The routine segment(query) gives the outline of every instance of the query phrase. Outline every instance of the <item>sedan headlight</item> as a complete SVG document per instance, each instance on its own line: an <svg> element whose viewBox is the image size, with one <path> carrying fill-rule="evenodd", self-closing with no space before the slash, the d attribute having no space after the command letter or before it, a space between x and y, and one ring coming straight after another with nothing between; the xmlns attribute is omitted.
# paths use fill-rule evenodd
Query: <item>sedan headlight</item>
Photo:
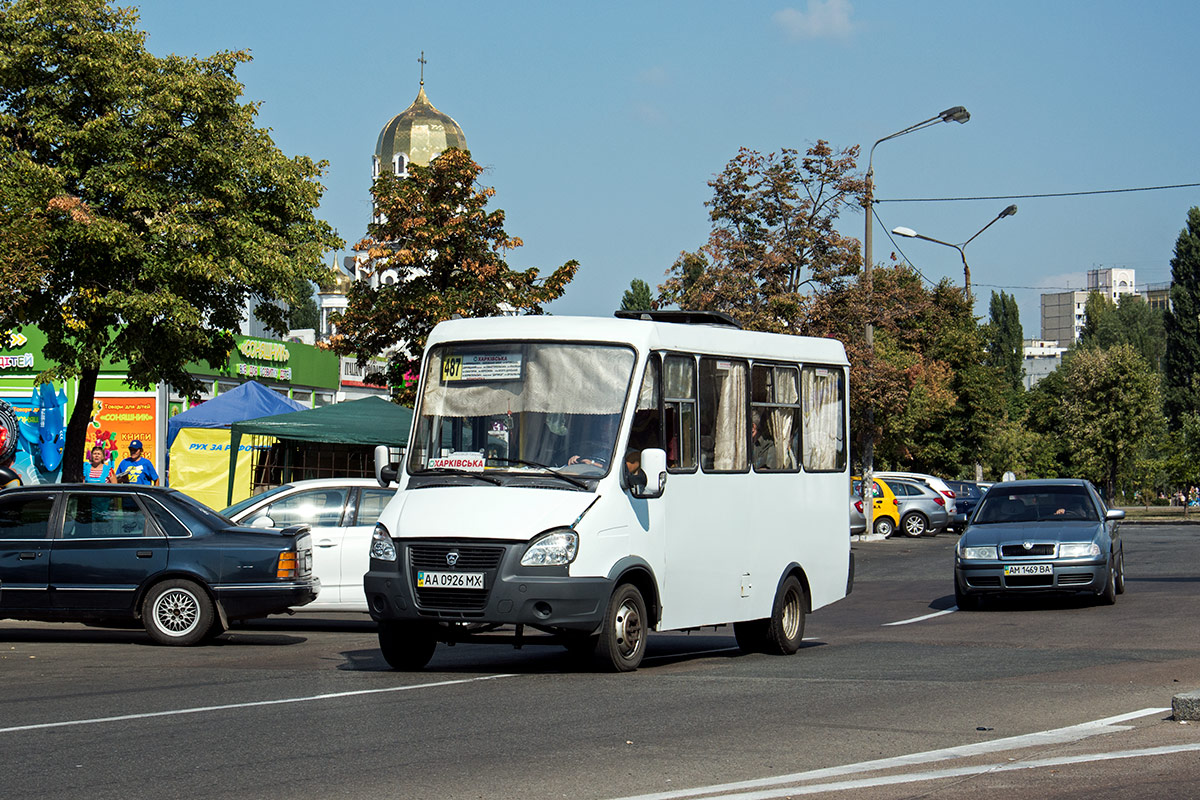
<svg viewBox="0 0 1200 800"><path fill-rule="evenodd" d="M558 566L570 564L576 556L578 548L578 534L572 530L562 530L551 532L542 536L531 543L523 555L520 562L522 566Z"/></svg>
<svg viewBox="0 0 1200 800"><path fill-rule="evenodd" d="M370 548L370 558L384 561L397 561L397 554L396 549L388 530L381 523L377 523L373 531Z"/></svg>
<svg viewBox="0 0 1200 800"><path fill-rule="evenodd" d="M1059 545L1059 558L1076 558L1099 557L1101 553L1100 546L1094 542L1087 543L1063 543Z"/></svg>
<svg viewBox="0 0 1200 800"><path fill-rule="evenodd" d="M964 560L997 560L997 546L964 546L960 544L958 547L958 556Z"/></svg>

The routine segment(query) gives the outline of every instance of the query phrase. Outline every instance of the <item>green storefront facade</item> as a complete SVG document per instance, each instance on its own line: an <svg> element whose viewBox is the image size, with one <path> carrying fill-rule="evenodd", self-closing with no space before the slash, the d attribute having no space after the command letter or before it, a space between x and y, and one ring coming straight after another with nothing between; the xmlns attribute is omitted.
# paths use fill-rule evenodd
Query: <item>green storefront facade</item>
<svg viewBox="0 0 1200 800"><path fill-rule="evenodd" d="M98 377L88 444L99 440L123 455L131 439L142 440L147 456L161 468L164 462L168 418L251 379L310 408L335 403L339 381L339 359L335 354L304 343L238 335L227 362L216 369L206 364L190 364L187 371L203 383L205 389L194 403L164 383L145 391L128 385L126 362L104 362ZM40 428L46 438L52 425L40 425L41 417L65 428L78 396L78 380L52 384L52 390L35 387L36 376L53 366L43 355L46 337L36 328L8 331L0 348L0 397L11 403L21 420L29 424L22 437L27 440ZM45 469L53 460L53 445L28 440L24 447L29 463L22 472L27 482L56 480L61 468Z"/></svg>

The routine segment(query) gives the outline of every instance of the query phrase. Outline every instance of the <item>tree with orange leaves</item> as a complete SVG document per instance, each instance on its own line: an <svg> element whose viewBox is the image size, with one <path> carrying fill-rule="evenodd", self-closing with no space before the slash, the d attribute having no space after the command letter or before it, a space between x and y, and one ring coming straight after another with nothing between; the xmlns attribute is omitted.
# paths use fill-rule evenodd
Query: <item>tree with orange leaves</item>
<svg viewBox="0 0 1200 800"><path fill-rule="evenodd" d="M356 249L368 253L367 271L382 276L385 271L395 271L395 282L357 281L350 289L347 308L335 321L334 351L364 360L385 353L389 359L386 375L368 376L391 386L394 399L410 405L415 397L414 376L418 374L424 344L435 324L456 317L476 317L523 313L541 314L542 305L560 297L578 269L578 262L570 260L542 279L537 269L511 270L502 256L523 243L504 231L504 210L488 211L486 207L496 190L477 184L482 168L463 150L451 148L434 159L428 167L410 164L405 178L384 172L372 187L377 217Z"/></svg>
<svg viewBox="0 0 1200 800"><path fill-rule="evenodd" d="M661 302L689 309L721 311L730 314L747 329L795 334L812 294L841 286L862 269L858 240L840 234L834 226L842 210L860 206L865 181L854 173L858 149L857 145L838 152L821 139L802 155L790 148L765 156L744 147L710 183L714 196L707 202L712 228L708 242L695 253L682 252L661 288Z"/></svg>

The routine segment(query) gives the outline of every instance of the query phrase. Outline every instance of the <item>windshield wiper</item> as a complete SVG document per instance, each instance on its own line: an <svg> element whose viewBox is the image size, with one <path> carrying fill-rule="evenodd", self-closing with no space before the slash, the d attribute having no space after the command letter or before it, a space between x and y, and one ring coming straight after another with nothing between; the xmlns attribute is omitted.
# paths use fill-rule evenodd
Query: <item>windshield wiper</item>
<svg viewBox="0 0 1200 800"><path fill-rule="evenodd" d="M548 474L568 482L580 488L585 490L589 488L588 484L569 475L564 474L546 465L535 462L519 459L503 457L489 457L489 460L537 468L543 470Z"/></svg>
<svg viewBox="0 0 1200 800"><path fill-rule="evenodd" d="M478 472L445 467L432 467L413 473L416 476L420 476L432 474L463 476L475 478L499 486L503 485L502 481L497 478Z"/></svg>

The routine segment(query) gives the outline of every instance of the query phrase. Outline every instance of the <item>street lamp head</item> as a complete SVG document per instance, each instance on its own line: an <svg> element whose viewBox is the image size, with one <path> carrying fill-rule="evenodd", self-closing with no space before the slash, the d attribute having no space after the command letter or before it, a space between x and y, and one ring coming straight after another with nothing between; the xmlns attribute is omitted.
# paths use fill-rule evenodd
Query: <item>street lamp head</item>
<svg viewBox="0 0 1200 800"><path fill-rule="evenodd" d="M917 234L915 230L905 227L897 227L892 230L893 234L908 238L916 238Z"/></svg>
<svg viewBox="0 0 1200 800"><path fill-rule="evenodd" d="M939 118L944 122L954 121L960 123L966 123L971 118L969 113L963 106L956 106L945 110L939 114Z"/></svg>
<svg viewBox="0 0 1200 800"><path fill-rule="evenodd" d="M1003 218L1009 216L1015 215L1018 209L1016 204L1012 204L1007 207L1000 213L999 218Z"/></svg>

